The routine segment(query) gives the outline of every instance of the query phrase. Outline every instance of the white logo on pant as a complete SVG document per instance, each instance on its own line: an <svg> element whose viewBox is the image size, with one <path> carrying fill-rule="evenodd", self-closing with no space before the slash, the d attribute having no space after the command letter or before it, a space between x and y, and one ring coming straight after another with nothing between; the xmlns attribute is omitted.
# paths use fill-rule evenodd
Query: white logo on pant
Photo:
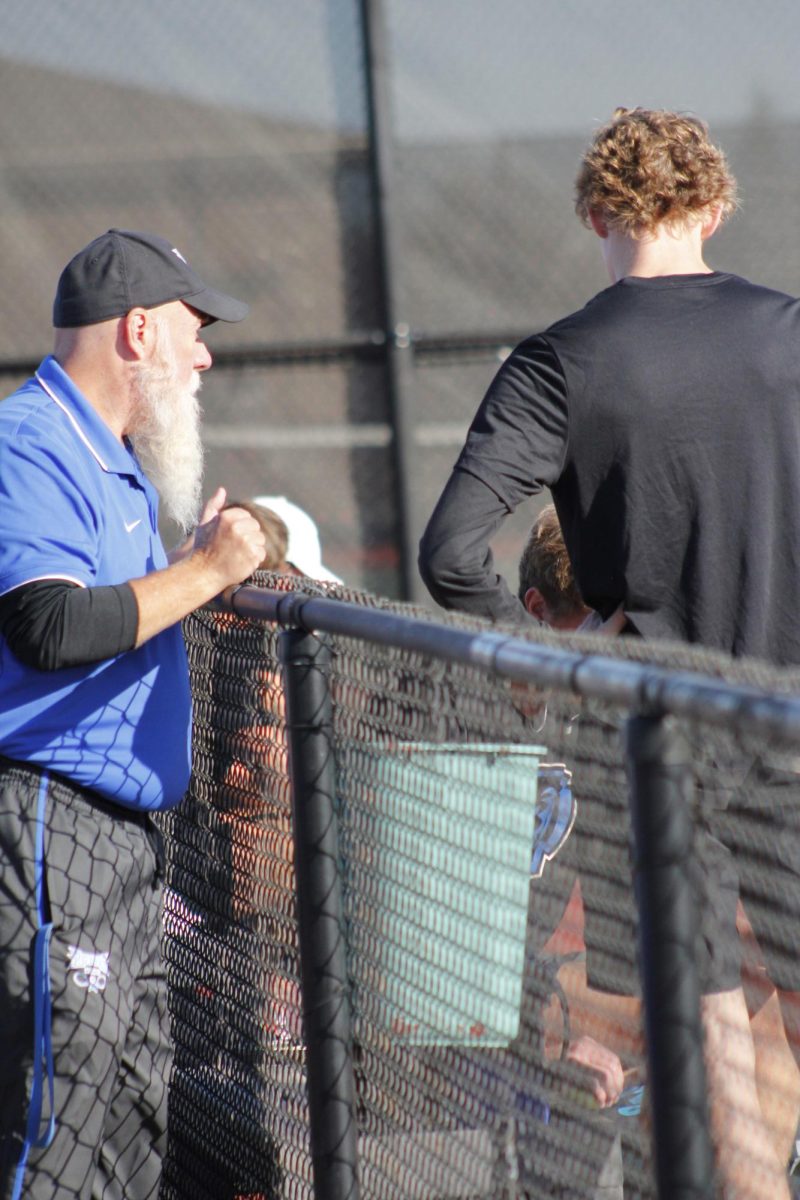
<svg viewBox="0 0 800 1200"><path fill-rule="evenodd" d="M90 992L97 993L105 990L108 981L110 952L99 953L85 950L73 945L68 945L68 963L67 970L73 973L73 980L77 986Z"/></svg>

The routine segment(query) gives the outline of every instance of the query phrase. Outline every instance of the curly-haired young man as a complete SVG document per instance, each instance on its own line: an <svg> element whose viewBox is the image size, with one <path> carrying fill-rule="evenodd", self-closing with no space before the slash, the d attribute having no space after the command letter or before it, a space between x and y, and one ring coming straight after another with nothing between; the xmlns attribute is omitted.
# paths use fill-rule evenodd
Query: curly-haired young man
<svg viewBox="0 0 800 1200"><path fill-rule="evenodd" d="M612 284L580 310L520 344L502 365L476 415L459 459L423 537L419 567L434 598L444 605L503 619L518 619L522 607L493 569L488 540L508 513L545 486L551 489L580 593L605 619L622 604L630 624L644 637L673 637L777 662L800 663L800 623L784 619L798 593L800 568L771 555L769 548L777 516L800 500L800 461L772 463L775 442L790 456L797 416L786 400L785 380L800 380L800 354L796 351L800 306L786 297L707 267L702 245L735 206L736 182L700 123L679 114L620 109L585 153L577 182L577 212L598 233ZM732 581L733 564L745 561L754 568ZM761 489L743 506L742 494L751 483ZM737 438L717 434L735 426Z"/></svg>
<svg viewBox="0 0 800 1200"><path fill-rule="evenodd" d="M736 182L702 122L681 113L619 108L584 154L576 184L576 212L599 237L611 284L581 309L519 345L499 370L470 427L463 449L421 541L420 570L432 594L441 604L502 620L520 618L523 607L494 569L488 542L505 517L531 495L550 487L581 596L606 620L618 616L629 632L648 639L672 638L784 665L800 662L800 301L705 265L704 244L736 206ZM717 908L725 907L729 921L701 970L709 1043L712 1122L726 1194L745 1200L787 1197L786 1180L762 1127L735 938L736 873L728 851L714 881ZM796 1047L800 1010L800 959L786 953L767 964ZM780 834L779 859L787 865L786 911L800 912L800 839L789 824ZM622 992L628 982L595 976L594 986Z"/></svg>

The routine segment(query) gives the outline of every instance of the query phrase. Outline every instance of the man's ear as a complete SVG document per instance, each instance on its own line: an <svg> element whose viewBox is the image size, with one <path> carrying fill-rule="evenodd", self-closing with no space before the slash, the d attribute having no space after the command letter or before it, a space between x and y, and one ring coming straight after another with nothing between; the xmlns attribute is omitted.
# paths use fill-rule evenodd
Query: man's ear
<svg viewBox="0 0 800 1200"><path fill-rule="evenodd" d="M150 313L144 308L138 307L130 310L121 320L121 327L120 331L127 350L131 356L141 360L146 356L153 331L153 325Z"/></svg>
<svg viewBox="0 0 800 1200"><path fill-rule="evenodd" d="M710 209L704 219L701 226L701 234L702 240L706 240L712 236L717 230L722 220L722 207L718 205Z"/></svg>
<svg viewBox="0 0 800 1200"><path fill-rule="evenodd" d="M600 238L604 239L608 238L609 230L607 222L600 210L590 208L588 214L590 223L594 231Z"/></svg>
<svg viewBox="0 0 800 1200"><path fill-rule="evenodd" d="M535 587L531 587L526 591L523 602L527 612L535 617L542 622L546 622L547 606L544 598L539 589Z"/></svg>

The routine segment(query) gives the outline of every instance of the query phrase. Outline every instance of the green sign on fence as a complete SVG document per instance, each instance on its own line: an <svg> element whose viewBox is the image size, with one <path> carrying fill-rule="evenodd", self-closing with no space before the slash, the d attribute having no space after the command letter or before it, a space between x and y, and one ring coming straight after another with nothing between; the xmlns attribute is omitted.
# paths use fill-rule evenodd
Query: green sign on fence
<svg viewBox="0 0 800 1200"><path fill-rule="evenodd" d="M506 1045L518 1032L539 763L543 747L491 744L472 745L408 743L388 749L364 749L350 756L343 778L347 892L356 1025L364 1020L412 1044Z"/></svg>

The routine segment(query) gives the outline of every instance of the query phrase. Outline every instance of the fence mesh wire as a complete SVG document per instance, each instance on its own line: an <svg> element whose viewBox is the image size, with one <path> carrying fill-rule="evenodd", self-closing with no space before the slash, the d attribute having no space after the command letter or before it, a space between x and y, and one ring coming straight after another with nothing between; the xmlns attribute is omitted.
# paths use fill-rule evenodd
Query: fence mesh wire
<svg viewBox="0 0 800 1200"><path fill-rule="evenodd" d="M574 218L571 192L580 154L593 129L621 103L696 111L709 120L741 184L742 209L709 244L709 263L796 295L800 289L797 161L800 136L792 49L798 41L798 9L793 0L769 0L769 20L747 0L654 6L648 12L626 0L589 19L584 5L498 0L493 4L384 0L393 172L384 189L398 250L389 281L381 278L376 184L371 165L362 2L343 0L289 5L267 0L236 0L224 6L204 0L145 1L123 34L108 3L8 0L0 66L0 234L4 287L0 300L0 370L6 395L51 347L50 312L58 272L73 253L108 227L151 229L170 238L214 285L250 303L250 319L209 334L216 362L203 388L209 491L236 480L240 495L286 494L317 517L332 571L356 585L393 596L401 594L399 529L391 480L396 464L392 444L383 287L388 282L397 298L396 321L412 330L404 401L416 433L407 491L418 500L410 535L419 537L498 361L492 350L477 358L456 347L434 361L429 339L481 336L511 344L585 304L607 281L596 241ZM513 570L524 530L497 549L501 569ZM372 349L366 357L352 348L365 336ZM321 363L320 345L340 346ZM274 351L290 344L290 363Z"/></svg>
<svg viewBox="0 0 800 1200"><path fill-rule="evenodd" d="M646 1120L647 1096L637 999L638 975L622 733L627 713L616 706L498 680L482 670L336 636L330 671L339 828L352 1015L361 1196L379 1200L479 1197L648 1197L655 1194ZM193 781L185 804L165 818L169 865L165 931L176 1049L165 1194L169 1198L312 1197L294 890L290 789L278 633L272 626L223 613L199 612L186 621L196 708ZM794 1142L800 1082L771 985L795 986L796 756L744 732L701 724L686 728L694 774L695 881L703 909L695 954L721 994L747 997L747 1011L722 1007L709 1035L711 1081L724 1060L733 1074L712 1111L723 1126L719 1181L753 1196L779 1195ZM623 639L601 643L602 652L786 691L796 687L796 677L690 650ZM527 638L596 654L598 640L536 631ZM366 594L336 588L331 594L364 605L389 605ZM736 932L731 867L740 875L742 900ZM611 1103L596 1089L622 1069ZM755 1046L757 1094L748 1069L749 1046ZM481 624L450 617L446 623L479 630ZM258 576L268 586L287 586L277 577Z"/></svg>

